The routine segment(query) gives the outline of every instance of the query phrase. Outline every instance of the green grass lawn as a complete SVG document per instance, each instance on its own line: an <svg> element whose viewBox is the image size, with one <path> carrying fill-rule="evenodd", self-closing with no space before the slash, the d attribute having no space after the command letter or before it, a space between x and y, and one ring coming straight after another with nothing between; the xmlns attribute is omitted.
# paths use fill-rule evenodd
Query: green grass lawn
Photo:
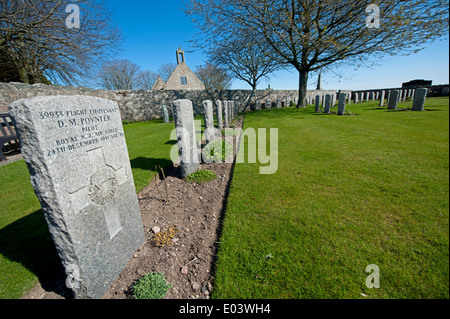
<svg viewBox="0 0 450 319"><path fill-rule="evenodd" d="M449 298L449 98L428 98L424 112L392 111L377 107L379 102L367 102L346 106L355 116L315 114L313 105L303 109L285 108L246 113L244 128L278 128L278 171L272 175L259 175L259 164L236 164L220 239L213 297L218 298ZM366 288L366 266L376 264L380 270L380 289ZM412 102L398 104L400 108L411 107Z"/></svg>
<svg viewBox="0 0 450 319"><path fill-rule="evenodd" d="M23 160L0 167L0 298L17 298L34 286L38 279L46 276L48 271L52 271L60 262L52 241L38 200L30 183L30 177L25 162ZM174 144L170 139L170 132L175 127L173 123L164 124L160 119L146 122L123 125L137 193L143 189L155 175L155 164L164 167L171 165L170 156L170 150Z"/></svg>
<svg viewBox="0 0 450 319"><path fill-rule="evenodd" d="M342 116L313 113L313 107L302 109L285 108L246 113L245 127L279 128L279 164L277 174L259 175L259 164L237 164L232 182L220 245L214 294L214 298L362 298L361 292L373 298L449 298L449 206L448 202L449 154L448 98L429 98L424 112L387 111L370 102L347 106L356 116ZM59 261L39 204L31 186L25 162L21 161L0 167L0 298L18 298L57 265ZM170 150L175 143L169 139L173 123L166 124L156 121L126 124L124 128L137 192L142 190L154 176L154 165L170 166ZM367 289L365 268L370 264L378 264L381 274L380 289ZM400 108L411 105L405 102Z"/></svg>

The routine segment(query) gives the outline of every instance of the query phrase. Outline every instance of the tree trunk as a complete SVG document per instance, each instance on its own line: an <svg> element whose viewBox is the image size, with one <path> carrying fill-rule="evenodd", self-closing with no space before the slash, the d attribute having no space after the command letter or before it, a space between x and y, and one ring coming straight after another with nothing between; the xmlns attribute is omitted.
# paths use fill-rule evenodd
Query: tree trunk
<svg viewBox="0 0 450 319"><path fill-rule="evenodd" d="M26 67L22 65L18 66L18 74L19 72L20 79L22 83L31 84L30 80Z"/></svg>
<svg viewBox="0 0 450 319"><path fill-rule="evenodd" d="M306 99L307 91L308 71L303 70L299 70L299 95L297 104L297 108L301 108L299 107L306 108L307 106L307 101Z"/></svg>
<svg viewBox="0 0 450 319"><path fill-rule="evenodd" d="M256 84L253 84L252 86L252 90L250 96L249 96L246 104L244 108L245 111L250 105L250 110L253 111L255 110L255 107L252 107L251 100L253 97L256 91Z"/></svg>

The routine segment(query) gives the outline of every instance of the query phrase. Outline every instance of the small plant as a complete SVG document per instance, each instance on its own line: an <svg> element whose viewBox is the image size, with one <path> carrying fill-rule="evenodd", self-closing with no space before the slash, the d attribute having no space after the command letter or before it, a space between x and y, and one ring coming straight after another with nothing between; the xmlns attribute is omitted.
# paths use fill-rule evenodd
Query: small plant
<svg viewBox="0 0 450 319"><path fill-rule="evenodd" d="M238 135L238 131L233 129L234 130L229 129L225 130L224 128L221 132L222 136L236 136ZM232 126L229 127L232 128L233 124Z"/></svg>
<svg viewBox="0 0 450 319"><path fill-rule="evenodd" d="M165 189L165 194L166 196L164 201L167 202L168 202L169 198L168 194L168 190L167 186L166 179L163 168L162 167L158 165L158 167L159 168L155 165L155 174L154 178L155 186L161 198L162 196L159 190L157 183L158 168L161 172L162 172Z"/></svg>
<svg viewBox="0 0 450 319"><path fill-rule="evenodd" d="M199 170L187 176L186 179L187 182L194 182L199 184L203 183L208 182L217 178L217 175L211 171L207 170Z"/></svg>
<svg viewBox="0 0 450 319"><path fill-rule="evenodd" d="M225 161L226 157L233 153L233 146L229 143L221 141L214 141L206 145L202 152L203 158L206 163L210 163L214 162L216 163Z"/></svg>
<svg viewBox="0 0 450 319"><path fill-rule="evenodd" d="M165 296L167 292L173 285L167 282L163 274L155 272L145 274L142 278L133 285L133 294L136 299L161 299Z"/></svg>
<svg viewBox="0 0 450 319"><path fill-rule="evenodd" d="M178 231L178 230L175 225L171 226L170 226L168 230L159 232L158 233L154 235L152 239L156 246L161 248L165 246L169 246L173 244L172 240L175 236Z"/></svg>

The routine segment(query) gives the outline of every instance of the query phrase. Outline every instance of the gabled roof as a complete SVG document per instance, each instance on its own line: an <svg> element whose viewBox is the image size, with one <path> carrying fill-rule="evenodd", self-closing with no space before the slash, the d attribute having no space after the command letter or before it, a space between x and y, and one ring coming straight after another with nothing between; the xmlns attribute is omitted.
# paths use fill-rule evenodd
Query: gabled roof
<svg viewBox="0 0 450 319"><path fill-rule="evenodd" d="M158 78L152 87L151 90L163 90L165 85L165 83L159 75Z"/></svg>
<svg viewBox="0 0 450 319"><path fill-rule="evenodd" d="M155 91L156 90L205 90L205 86L201 80L190 69L185 62L185 58L184 51L180 48L176 51L177 57L177 65L167 81L168 82L164 82L159 76L151 90Z"/></svg>
<svg viewBox="0 0 450 319"><path fill-rule="evenodd" d="M180 62L176 67L169 78L165 84L164 89L169 90L204 90L205 86L203 83L195 74L186 64L185 62Z"/></svg>

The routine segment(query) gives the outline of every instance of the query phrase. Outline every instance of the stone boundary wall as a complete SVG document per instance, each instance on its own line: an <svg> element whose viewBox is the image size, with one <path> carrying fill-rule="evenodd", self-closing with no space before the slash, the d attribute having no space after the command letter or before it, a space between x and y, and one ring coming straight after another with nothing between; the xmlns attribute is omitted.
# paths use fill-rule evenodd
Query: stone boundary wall
<svg viewBox="0 0 450 319"><path fill-rule="evenodd" d="M9 104L20 99L38 96L61 95L84 95L102 98L118 102L122 120L130 122L144 121L162 117L162 105L166 105L171 116L173 116L172 101L179 99L188 99L192 101L195 116L203 114L202 101L207 100L234 100L239 111L254 110L258 107L266 108L268 102L272 108L288 106L292 103L296 103L298 98L298 90L258 90L252 94L252 90L231 90L208 92L204 90L173 90L151 91L140 90L124 91L116 91L92 89L87 88L37 84L32 85L13 82L9 83L0 83L0 113L7 112ZM346 90L307 90L307 104L314 104L315 95L334 94L336 102L339 93L347 93L349 98L355 92L372 92L381 91L381 89L375 90L362 90L358 91ZM448 93L448 85L445 85Z"/></svg>
<svg viewBox="0 0 450 319"><path fill-rule="evenodd" d="M38 84L32 84L34 85L12 82L10 83L0 83L0 112L7 112L9 104L20 99L41 96L64 95L84 95L102 98L118 102L121 114L122 120L130 122L143 121L158 118L162 118L162 105L166 105L171 116L173 116L172 101L179 99L188 99L192 101L195 115L202 115L202 102L207 99L212 100L234 100L237 106L239 111L248 110L254 110L257 101L264 105L270 101L272 107L283 107L297 102L298 96L298 90L258 90L252 94L252 90L231 90L208 92L204 90L165 90L159 91L137 90L124 91L100 90L81 87L72 87ZM318 91L312 90L307 93L308 102L312 104L316 95L337 94L336 90L326 90ZM250 104L247 103L250 98Z"/></svg>

